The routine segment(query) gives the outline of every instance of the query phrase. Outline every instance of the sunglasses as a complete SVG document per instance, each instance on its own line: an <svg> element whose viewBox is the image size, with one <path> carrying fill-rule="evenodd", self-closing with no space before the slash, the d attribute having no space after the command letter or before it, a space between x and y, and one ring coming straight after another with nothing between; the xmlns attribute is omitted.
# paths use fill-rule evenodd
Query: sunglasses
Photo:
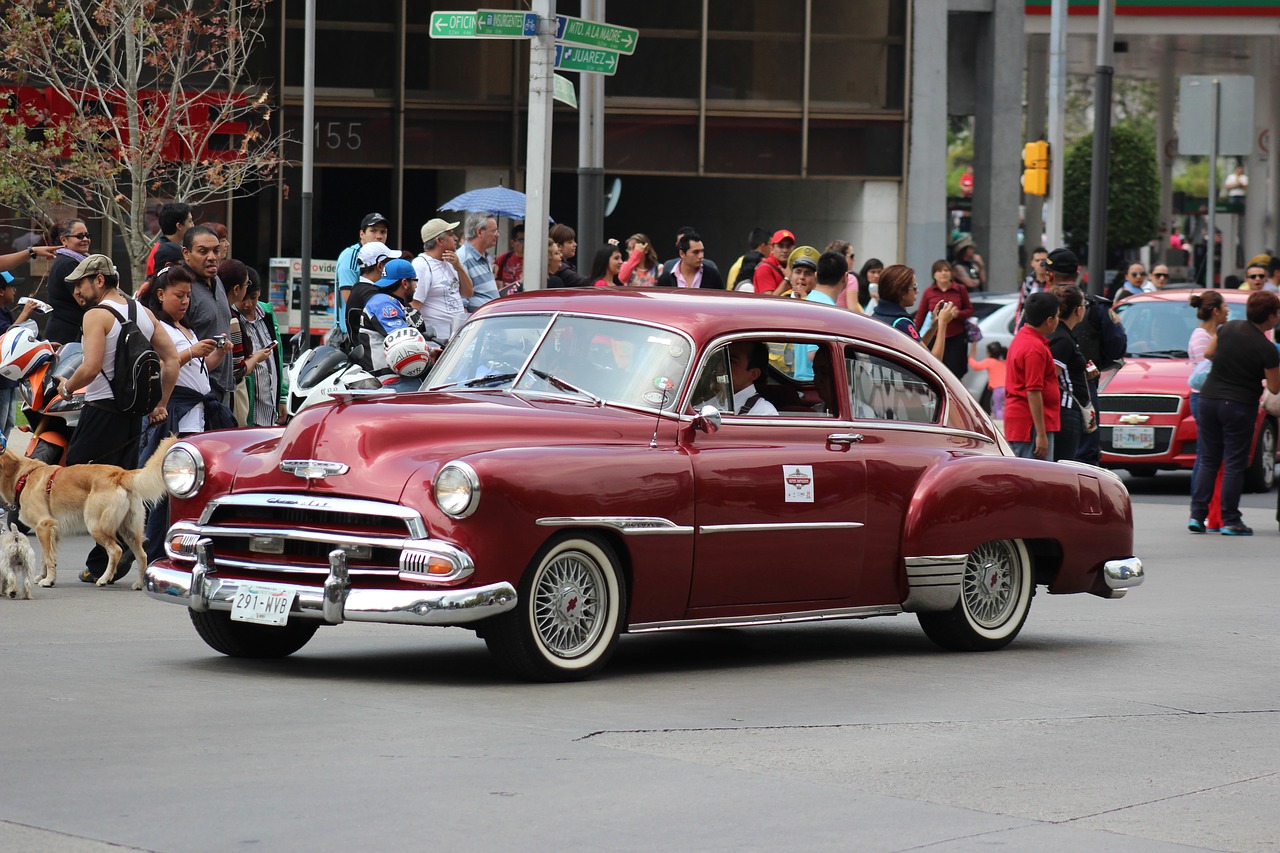
<svg viewBox="0 0 1280 853"><path fill-rule="evenodd" d="M76 234L71 234L67 235L68 238L73 239L91 239L91 234L87 232Z"/></svg>
<svg viewBox="0 0 1280 853"><path fill-rule="evenodd" d="M1255 279L1259 280L1267 278L1266 274L1250 274L1246 276L1249 279Z"/></svg>
<svg viewBox="0 0 1280 853"><path fill-rule="evenodd" d="M1152 273L1152 277L1156 278L1167 279L1170 275L1167 273Z"/></svg>
<svg viewBox="0 0 1280 853"><path fill-rule="evenodd" d="M1144 271L1138 271L1140 272L1135 272L1128 274L1134 277L1141 278L1146 277L1147 273Z"/></svg>

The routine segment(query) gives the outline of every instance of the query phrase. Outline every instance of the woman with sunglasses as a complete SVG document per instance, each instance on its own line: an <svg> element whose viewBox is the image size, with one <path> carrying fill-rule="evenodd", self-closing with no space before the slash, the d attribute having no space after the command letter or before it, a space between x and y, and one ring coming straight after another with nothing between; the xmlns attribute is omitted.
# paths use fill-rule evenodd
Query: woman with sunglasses
<svg viewBox="0 0 1280 853"><path fill-rule="evenodd" d="M58 223L55 229L55 236L61 244L49 271L47 287L47 300L52 309L45 331L46 337L51 341L62 344L80 341L84 309L73 297L73 289L66 281L66 277L91 251L91 235L82 219L65 219Z"/></svg>

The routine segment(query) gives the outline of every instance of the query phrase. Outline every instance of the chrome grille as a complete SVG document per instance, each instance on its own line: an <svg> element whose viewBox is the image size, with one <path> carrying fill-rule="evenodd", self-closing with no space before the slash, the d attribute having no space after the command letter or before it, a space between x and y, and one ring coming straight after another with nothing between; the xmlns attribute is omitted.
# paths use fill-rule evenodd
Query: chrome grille
<svg viewBox="0 0 1280 853"><path fill-rule="evenodd" d="M1102 394L1099 398L1099 407L1101 412L1114 413L1142 413L1173 414L1180 410L1183 398L1176 395L1112 395Z"/></svg>
<svg viewBox="0 0 1280 853"><path fill-rule="evenodd" d="M325 575L329 570L328 554L337 547L347 551L350 575L395 575L399 570L400 560L406 541L426 538L425 523L419 514L396 504L354 499L313 497L304 495L242 494L215 499L205 508L199 523L200 535L210 538L218 565L271 573L296 573Z"/></svg>

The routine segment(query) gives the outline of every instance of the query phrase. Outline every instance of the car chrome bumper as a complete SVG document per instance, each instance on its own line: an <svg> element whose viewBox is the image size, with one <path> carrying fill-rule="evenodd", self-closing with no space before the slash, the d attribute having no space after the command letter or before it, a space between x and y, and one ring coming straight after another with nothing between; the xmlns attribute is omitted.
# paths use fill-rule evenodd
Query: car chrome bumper
<svg viewBox="0 0 1280 853"><path fill-rule="evenodd" d="M443 590L401 590L352 588L348 580L344 558L332 555L330 572L323 585L277 584L296 592L290 617L320 620L333 625L348 621L437 626L456 626L468 624L513 609L517 601L516 589L509 583L503 582L480 587ZM253 582L221 577L211 570L212 556L210 548L201 554L192 570L188 571L159 563L148 566L144 575L144 588L148 595L157 600L186 605L196 611L218 610L230 611L240 585Z"/></svg>
<svg viewBox="0 0 1280 853"><path fill-rule="evenodd" d="M1102 573L1108 588L1111 592L1109 598L1114 599L1121 598L1128 590L1141 585L1145 577L1142 561L1136 557L1105 561Z"/></svg>

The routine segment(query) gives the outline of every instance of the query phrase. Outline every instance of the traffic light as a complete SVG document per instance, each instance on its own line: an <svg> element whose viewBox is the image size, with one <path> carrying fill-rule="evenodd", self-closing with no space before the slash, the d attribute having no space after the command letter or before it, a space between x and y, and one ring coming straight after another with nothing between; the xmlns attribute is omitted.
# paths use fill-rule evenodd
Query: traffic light
<svg viewBox="0 0 1280 853"><path fill-rule="evenodd" d="M1047 141L1041 140L1024 144L1023 154L1024 170L1022 177L1022 184L1024 193L1031 195L1043 196L1048 194L1049 180L1049 145Z"/></svg>

